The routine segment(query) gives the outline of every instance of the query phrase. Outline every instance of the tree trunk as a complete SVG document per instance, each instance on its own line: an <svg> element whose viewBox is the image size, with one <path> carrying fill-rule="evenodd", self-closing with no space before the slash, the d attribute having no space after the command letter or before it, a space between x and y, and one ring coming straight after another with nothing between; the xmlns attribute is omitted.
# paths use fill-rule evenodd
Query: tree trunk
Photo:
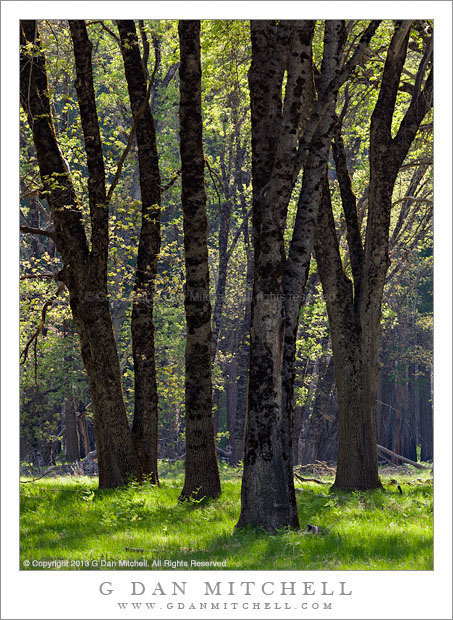
<svg viewBox="0 0 453 620"><path fill-rule="evenodd" d="M315 398L313 403L312 412L309 419L301 462L303 464L315 463L316 459L320 459L319 452L322 434L326 425L326 420L325 416L333 381L334 381L333 372L333 358L325 358L320 372L320 377L318 381Z"/></svg>
<svg viewBox="0 0 453 620"><path fill-rule="evenodd" d="M237 380L238 372L238 366L237 361L234 357L228 367L228 375L226 378L225 386L226 402L226 428L229 433L230 440L227 442L231 444L231 439L235 423L235 417L237 409L238 395L238 384Z"/></svg>
<svg viewBox="0 0 453 620"><path fill-rule="evenodd" d="M418 69L412 99L395 137L391 134L393 117L400 79L405 60L411 25L410 21L397 22L388 51L378 98L371 118L370 133L370 174L366 236L363 246L355 197L352 191L342 141L336 136L334 154L347 230L347 238L353 278L353 284L343 270L330 200L330 192L327 177L324 186L324 193L316 235L316 255L328 313L332 340L339 409L339 447L335 486L342 489L372 489L381 486L377 468L375 413L376 388L379 371L380 327L382 297L389 261L388 251L390 219L393 187L400 167L422 120L432 103L432 71L427 78L422 91L421 86L433 50L429 43Z"/></svg>
<svg viewBox="0 0 453 620"><path fill-rule="evenodd" d="M248 229L245 229L245 241L247 250L246 284L245 291L245 311L239 339L240 344L238 366L237 397L237 403L231 440L232 446L232 452L230 460L231 465L237 465L244 457L244 452L245 432L248 402L249 369L250 353L249 332L250 328L251 312L251 295L253 284L253 279L254 261L252 248L250 247Z"/></svg>
<svg viewBox="0 0 453 620"><path fill-rule="evenodd" d="M282 403L283 419L282 428L289 428L288 445L285 451L293 455L291 445L293 430L293 397L295 378L296 343L299 318L309 271L317 213L322 194L323 180L328 168L328 157L330 146L335 98L328 107L314 135L304 171L293 234L287 259L285 263L284 277L285 319L284 352L282 374ZM334 64L339 65L342 36L332 53L336 60ZM293 477L292 458L286 464L286 472L289 479Z"/></svg>
<svg viewBox="0 0 453 620"><path fill-rule="evenodd" d="M80 449L80 458L84 458L90 451L90 444L87 425L86 416L86 412L82 412L77 418L77 422L80 441L79 443Z"/></svg>
<svg viewBox="0 0 453 620"><path fill-rule="evenodd" d="M92 398L99 466L99 488L108 488L124 485L129 476L139 475L140 471L127 421L122 389L121 377L107 296L106 276L108 243L108 210L105 205L105 193L102 151L97 120L91 70L91 47L83 22L71 22L71 33L74 37L76 56L77 76L76 83L86 148L89 177L88 182L92 233L90 251L82 221L82 213L72 182L69 170L57 142L50 109L45 61L35 21L21 21L21 103L27 115L32 132L42 181L56 231L56 246L63 259L64 268L59 276L69 290L71 309L79 332L82 354ZM33 63L26 47L27 42L33 43Z"/></svg>
<svg viewBox="0 0 453 620"><path fill-rule="evenodd" d="M284 248L283 235L286 219L286 212L292 188L298 136L292 125L298 125L302 119L302 99L306 97L310 79L312 26L311 22L282 22L277 26L273 21L252 22L252 62L249 74L252 128L253 219L254 233L255 269L252 304L249 391L244 466L241 500L241 513L237 526L261 526L270 531L283 527L299 527L292 472L288 476L289 462L292 470L291 433L282 414L282 385L281 380L284 339L283 267ZM288 75L284 111L281 110L281 93L284 70L288 65Z"/></svg>
<svg viewBox="0 0 453 620"><path fill-rule="evenodd" d="M294 380L294 358L298 316L309 265L313 230L316 219L316 206L311 204L311 194L320 196L321 175L307 175L311 190L301 195L289 258L285 265L284 233L288 206L295 181L313 138L328 143L329 108L333 107L338 90L363 52L378 24L372 22L362 37L358 48L346 65L341 66L346 31L344 21L326 22L321 73L317 81L318 96L315 100L312 59L312 41L314 22L298 20L289 23L283 20L278 23L270 21L251 22L252 62L249 73L252 129L253 218L255 257L255 273L252 309L249 402L240 518L237 526L258 525L270 530L285 526L298 527L292 466L292 395ZM321 154L317 162L313 156L311 164L322 170L325 163ZM282 101L282 81L287 70L284 105Z"/></svg>
<svg viewBox="0 0 453 620"><path fill-rule="evenodd" d="M433 458L433 412L431 394L431 374L429 368L421 375L419 387L420 411L421 456L421 461L431 461Z"/></svg>
<svg viewBox="0 0 453 620"><path fill-rule="evenodd" d="M216 293L213 315L212 358L212 363L214 363L219 343L222 326L222 316L225 297L227 274L227 270L229 257L227 253L227 247L231 213L231 205L227 196L227 199L220 214L220 218L219 233L218 237L219 241L219 254L218 273Z"/></svg>
<svg viewBox="0 0 453 620"><path fill-rule="evenodd" d="M330 199L330 192L326 175L324 183L324 192L319 212L315 238L315 249L319 272L327 307L332 344L339 413L339 444L335 487L347 490L351 489L363 490L381 487L378 474L374 411L374 404L377 375L373 362L362 351L360 316L354 308L352 284L343 272ZM374 338L378 339L379 333L375 329Z"/></svg>
<svg viewBox="0 0 453 620"><path fill-rule="evenodd" d="M154 123L147 97L147 87L145 71L140 52L134 20L118 20L118 26L132 112L137 125L136 129L142 208L142 219L140 233L131 323L135 394L132 434L143 471L153 484L158 484L158 402L156 378L153 311L154 301L154 290L161 239L160 234L160 176Z"/></svg>
<svg viewBox="0 0 453 620"><path fill-rule="evenodd" d="M94 415L94 425L98 458L100 488L112 488L125 485L131 477L141 478L141 470L134 447L127 419L121 380L121 374L111 319L107 301L95 303L85 303L80 315L75 305L71 305L77 324L81 342L81 352L87 375Z"/></svg>
<svg viewBox="0 0 453 620"><path fill-rule="evenodd" d="M74 401L74 397L72 390L66 395L64 406L64 413L66 428L65 438L66 440L66 460L69 462L74 462L80 458L79 440L80 441L77 422L75 405Z"/></svg>
<svg viewBox="0 0 453 620"><path fill-rule="evenodd" d="M221 491L215 445L212 400L211 362L212 346L211 309L209 293L209 270L208 261L206 199L204 185L204 160L202 139L200 34L200 21L183 20L178 23L181 56L180 71L180 143L182 174L182 199L184 230L184 245L186 276L185 305L187 330L185 358L186 452L185 471L185 480L181 498L217 497Z"/></svg>

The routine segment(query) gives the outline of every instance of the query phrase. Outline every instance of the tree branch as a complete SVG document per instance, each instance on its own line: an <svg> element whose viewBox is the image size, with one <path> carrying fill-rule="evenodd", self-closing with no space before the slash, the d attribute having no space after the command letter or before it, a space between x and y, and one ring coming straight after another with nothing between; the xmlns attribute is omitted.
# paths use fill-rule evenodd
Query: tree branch
<svg viewBox="0 0 453 620"><path fill-rule="evenodd" d="M56 279L57 275L56 273L43 273L41 274L25 275L20 277L20 281L21 281L29 279L38 279L43 278Z"/></svg>
<svg viewBox="0 0 453 620"><path fill-rule="evenodd" d="M399 165L392 160L383 162L380 148L389 148L392 141L391 134L391 129L396 100L400 79L406 56L407 46L410 34L410 22L405 21L398 25L389 45L378 98L371 118L370 131L370 140L372 144L379 145L377 149L370 149L370 159L378 159L383 167L390 167L392 174L396 174Z"/></svg>
<svg viewBox="0 0 453 620"><path fill-rule="evenodd" d="M361 36L356 48L352 56L334 78L329 85L328 90L337 91L349 78L353 70L362 59L364 54L368 48L372 37L373 37L382 20L371 20L369 24Z"/></svg>
<svg viewBox="0 0 453 620"><path fill-rule="evenodd" d="M161 187L161 193L163 193L169 190L174 184L180 176L181 174L181 169L179 169L175 174L173 177L166 185L162 186Z"/></svg>
<svg viewBox="0 0 453 620"><path fill-rule="evenodd" d="M108 228L109 214L106 202L105 169L101 137L97 112L96 98L94 88L92 64L92 44L89 38L84 20L69 20L70 31L73 44L76 69L76 79L74 84L76 89L87 158L88 176L88 190L92 237L92 248L90 259L94 268L92 275L103 280L106 276L108 255Z"/></svg>
<svg viewBox="0 0 453 620"><path fill-rule="evenodd" d="M44 326L47 312L61 292L62 292L66 284L61 283L58 288L56 292L51 299L46 302L43 307L41 313L41 319L39 324L37 328L26 344L24 349L19 357L23 358L21 363L25 364L30 346L36 341Z"/></svg>
<svg viewBox="0 0 453 620"><path fill-rule="evenodd" d="M352 184L347 164L344 142L341 133L341 126L338 118L334 132L333 153L340 189L342 205L345 216L347 231L347 239L352 270L354 281L354 293L356 300L360 294L360 284L362 275L363 263L363 248L358 214L356 197L352 189Z"/></svg>
<svg viewBox="0 0 453 620"><path fill-rule="evenodd" d="M54 240L56 239L56 235L55 231L51 231L43 229L35 228L27 226L20 226L20 232L30 234L40 235L48 237Z"/></svg>
<svg viewBox="0 0 453 620"><path fill-rule="evenodd" d="M103 30L105 30L116 42L116 43L120 44L120 41L118 36L109 28L105 25L104 20L94 20L92 21L87 21L87 25L91 25L100 24Z"/></svg>
<svg viewBox="0 0 453 620"><path fill-rule="evenodd" d="M416 79L416 85L410 105L402 121L397 134L393 140L391 145L394 157L404 158L419 128L420 123L431 107L433 102L433 69L431 69L423 90L417 92L417 83L420 83L427 61L424 57L420 64Z"/></svg>

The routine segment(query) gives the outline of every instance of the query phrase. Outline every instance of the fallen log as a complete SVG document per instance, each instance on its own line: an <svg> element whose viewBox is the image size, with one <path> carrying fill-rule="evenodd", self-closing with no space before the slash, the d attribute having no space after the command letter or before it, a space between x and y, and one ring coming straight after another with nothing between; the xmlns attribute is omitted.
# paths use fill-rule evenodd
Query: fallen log
<svg viewBox="0 0 453 620"><path fill-rule="evenodd" d="M312 482L323 485L329 484L331 483L326 482L313 478L305 478L294 472L294 475L299 481L304 482Z"/></svg>
<svg viewBox="0 0 453 620"><path fill-rule="evenodd" d="M51 466L41 475L38 477L34 478L30 480L25 481L19 480L19 482L23 484L27 483L31 483L41 479L42 478L52 472L58 469L58 467L56 466Z"/></svg>
<svg viewBox="0 0 453 620"><path fill-rule="evenodd" d="M232 453L224 450L221 448L217 446L216 447L216 451L219 456L224 458L229 459L230 458Z"/></svg>
<svg viewBox="0 0 453 620"><path fill-rule="evenodd" d="M400 460L403 462L410 464L418 469L422 469L425 470L430 468L423 465L412 460L397 454L394 452L385 447L378 444L377 445L378 450L382 452Z"/></svg>
<svg viewBox="0 0 453 620"><path fill-rule="evenodd" d="M87 454L81 461L83 463L97 457L97 450L95 449Z"/></svg>
<svg viewBox="0 0 453 620"><path fill-rule="evenodd" d="M336 475L336 469L329 466L324 462L317 460L315 463L303 465L296 465L297 469L302 470L311 470L315 473L321 473L321 469L331 475Z"/></svg>

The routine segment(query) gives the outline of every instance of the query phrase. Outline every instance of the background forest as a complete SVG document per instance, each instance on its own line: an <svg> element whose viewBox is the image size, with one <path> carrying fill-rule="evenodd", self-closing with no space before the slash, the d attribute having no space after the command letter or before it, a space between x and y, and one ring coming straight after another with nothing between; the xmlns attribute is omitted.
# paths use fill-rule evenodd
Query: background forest
<svg viewBox="0 0 453 620"><path fill-rule="evenodd" d="M253 282L252 175L250 96L247 76L252 56L249 22L242 21L201 21L201 76L210 298L212 309L212 367L214 423L218 456L234 466L243 459L248 376L250 312ZM23 108L21 112L21 293L21 461L35 469L82 459L96 448L90 391L80 354L79 335L70 311L68 289L55 283L63 265L53 237L54 226L40 178L30 127ZM432 460L432 265L433 255L432 120L430 111L424 118L399 171L393 190L389 240L390 266L386 275L382 306L381 370L376 391L377 443L415 461ZM153 76L149 100L155 127L161 190L160 223L161 238L154 295L155 360L158 403L158 459L179 459L185 454L184 352L186 339L184 245L178 115L180 50L177 21L137 21L140 50L148 76ZM294 397L293 453L294 465L337 461L338 409L330 331L317 262L313 254L299 317L296 342ZM138 245L142 219L137 139L134 135L109 204L108 303L112 318L128 419L132 422L134 410L134 363L131 327ZM359 224L363 232L367 223L371 115L375 108L394 23L383 21L372 38L368 50L337 94L336 111L340 119L343 158L357 202ZM56 136L80 201L83 222L90 236L88 165L76 90L73 44L67 21L43 20L38 24L46 60L50 102ZM92 48L93 79L107 184L111 186L131 134L132 122L118 28L113 21L86 21ZM418 65L423 60L431 29L429 22L413 22L392 121L396 131L416 86ZM345 274L352 276L347 225L341 203L341 179L331 151L328 176L339 250ZM284 236L287 252L294 227L303 172L299 173L291 194ZM317 21L312 38L314 67L320 69L324 44L324 22ZM348 21L345 54L353 50L368 22ZM380 453L383 462L394 457ZM44 234L29 234L40 228Z"/></svg>

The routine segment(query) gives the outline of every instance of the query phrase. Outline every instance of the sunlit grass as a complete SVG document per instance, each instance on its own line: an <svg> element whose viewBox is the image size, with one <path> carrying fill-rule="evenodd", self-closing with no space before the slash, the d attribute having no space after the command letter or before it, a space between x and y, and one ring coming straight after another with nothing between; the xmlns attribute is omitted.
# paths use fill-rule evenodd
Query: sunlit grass
<svg viewBox="0 0 453 620"><path fill-rule="evenodd" d="M26 561L31 561L30 569L43 567L32 565L33 560L87 560L89 570L94 570L92 563L109 561L148 559L148 568L165 569L164 560L187 562L191 569L191 560L226 562L222 569L239 570L285 569L290 570L431 570L433 566L432 531L433 509L433 492L428 473L411 472L407 475L396 477L403 494L384 477L385 490L366 493L329 493L329 487L310 483L301 484L297 497L301 531L282 530L272 535L260 530L233 530L240 513L240 476L238 470L222 468L222 496L215 500L198 503L180 503L178 499L183 483L181 467L165 465L161 467L161 487L132 484L123 489L98 491L96 478L80 477L47 478L28 484L21 484L21 569ZM303 534L308 523L319 526L322 533L316 536Z"/></svg>

